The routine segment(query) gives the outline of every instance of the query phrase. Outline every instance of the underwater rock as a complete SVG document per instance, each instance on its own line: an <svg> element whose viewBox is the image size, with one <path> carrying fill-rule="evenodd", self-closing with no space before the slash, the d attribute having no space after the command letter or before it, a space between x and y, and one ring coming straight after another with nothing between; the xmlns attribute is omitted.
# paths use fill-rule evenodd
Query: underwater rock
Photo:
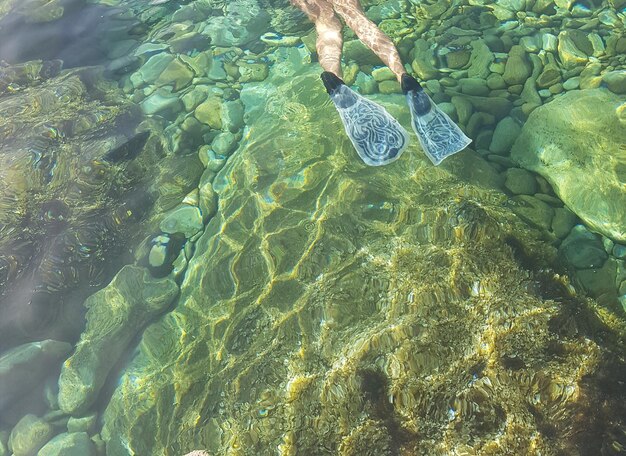
<svg viewBox="0 0 626 456"><path fill-rule="evenodd" d="M511 157L523 167L536 172L548 180L561 200L592 229L616 241L626 241L626 191L623 184L623 170L620 164L624 159L623 145L626 141L626 130L620 120L618 111L625 99L604 89L593 89L566 93L553 101L533 111L513 147Z"/></svg>
<svg viewBox="0 0 626 456"><path fill-rule="evenodd" d="M383 65L383 63L377 55L366 46L358 39L346 40L343 45L343 54L346 62L358 62L359 65L371 65L376 66Z"/></svg>
<svg viewBox="0 0 626 456"><path fill-rule="evenodd" d="M550 229L554 212L553 208L539 199L533 196L521 194L511 198L510 203L511 209L521 218L534 226L535 226L547 231Z"/></svg>
<svg viewBox="0 0 626 456"><path fill-rule="evenodd" d="M190 238L203 229L202 216L198 207L184 204L182 204L163 219L160 224L160 229L165 233L171 234L182 233L186 238Z"/></svg>
<svg viewBox="0 0 626 456"><path fill-rule="evenodd" d="M240 100L225 101L221 107L221 121L222 129L230 132L231 133L237 133L244 125L244 107ZM220 153L217 149L215 153Z"/></svg>
<svg viewBox="0 0 626 456"><path fill-rule="evenodd" d="M182 109L181 103L179 97L171 92L170 88L159 88L144 100L140 104L143 110L146 115L160 115L169 118L175 117Z"/></svg>
<svg viewBox="0 0 626 456"><path fill-rule="evenodd" d="M562 239L566 237L570 232L576 223L577 219L576 215L567 208L563 207L563 208L554 208L555 214L552 223L551 227L553 232L557 237Z"/></svg>
<svg viewBox="0 0 626 456"><path fill-rule="evenodd" d="M497 154L508 154L511 148L521 131L521 126L516 120L509 116L507 116L498 122L494 131L491 143L489 147L490 151Z"/></svg>
<svg viewBox="0 0 626 456"><path fill-rule="evenodd" d="M0 358L0 412L13 403L20 400L24 395L43 383L46 378L59 366L61 361L71 352L72 347L69 343L52 340L45 340L40 342L34 342L16 347L3 354Z"/></svg>
<svg viewBox="0 0 626 456"><path fill-rule="evenodd" d="M94 444L86 432L71 432L69 433L63 433L56 436L40 449L36 456L96 456L97 452Z"/></svg>
<svg viewBox="0 0 626 456"><path fill-rule="evenodd" d="M263 8L259 4L256 0L231 0L226 4L224 16L211 17L205 22L205 26L202 33L210 37L212 45L224 47L244 45L260 37L267 29L267 24L270 19L268 12Z"/></svg>
<svg viewBox="0 0 626 456"><path fill-rule="evenodd" d="M205 101L196 107L194 114L197 120L207 125L213 129L218 130L222 129L222 100L214 96L209 96Z"/></svg>
<svg viewBox="0 0 626 456"><path fill-rule="evenodd" d="M104 414L102 434L109 455L187 453L200 449L209 454L265 455L269 448L286 455L480 454L487 447L492 454L583 454L580 437L612 441L621 428L610 413L597 415L596 388L606 379L600 369L614 362L621 349L622 322L594 309L592 302L571 297L564 279L549 271L557 250L542 239L544 235L505 208L507 196L471 176L474 157L468 149L437 168L430 164L414 140L400 159L383 171L361 164L320 82L317 68L285 80L271 76L262 83L244 86L241 95L249 130L212 183L221 206L196 242L174 309L145 330L136 356L124 370ZM373 97L410 129L404 96ZM591 413L599 421L591 432L588 419ZM619 392L606 402L619 403ZM465 169L467 181L458 176Z"/></svg>
<svg viewBox="0 0 626 456"><path fill-rule="evenodd" d="M394 93L401 94L402 90L400 83L396 80L388 80L380 82L378 85L381 94L390 94Z"/></svg>
<svg viewBox="0 0 626 456"><path fill-rule="evenodd" d="M358 88L360 93L366 95L375 93L377 90L377 86L376 82L373 77L362 72L359 72L356 77L354 84Z"/></svg>
<svg viewBox="0 0 626 456"><path fill-rule="evenodd" d="M419 78L426 81L428 80L438 78L439 72L435 67L433 63L434 61L434 54L427 41L423 39L418 39L415 43L413 51L413 59L411 66L413 70Z"/></svg>
<svg viewBox="0 0 626 456"><path fill-rule="evenodd" d="M208 97L210 92L210 86L204 85L194 85L191 89L181 97L181 99L185 108L185 111L189 113L194 111L194 109Z"/></svg>
<svg viewBox="0 0 626 456"><path fill-rule="evenodd" d="M618 71L613 71L606 73L602 76L602 80L606 83L607 88L613 92L617 94L626 94L626 70L620 70Z"/></svg>
<svg viewBox="0 0 626 456"><path fill-rule="evenodd" d="M118 361L132 340L150 320L167 308L178 293L178 286L170 279L154 279L146 269L129 265L122 268L109 285L91 296L85 301L87 325L74 352L63 365L59 381L59 392L58 399L60 409L69 414L78 415L86 411L97 398L110 370Z"/></svg>
<svg viewBox="0 0 626 456"><path fill-rule="evenodd" d="M510 49L503 76L505 82L509 85L523 84L532 73L532 69L525 51L522 46L516 45Z"/></svg>
<svg viewBox="0 0 626 456"><path fill-rule="evenodd" d="M533 175L528 171L518 168L508 168L505 173L506 178L504 186L514 194L519 195L534 195L537 191L537 184Z"/></svg>
<svg viewBox="0 0 626 456"><path fill-rule="evenodd" d="M459 80L460 89L462 93L470 95L484 96L488 95L490 91L485 80L480 78L463 78Z"/></svg>
<svg viewBox="0 0 626 456"><path fill-rule="evenodd" d="M484 40L479 39L471 42L472 50L470 60L470 65L468 69L468 77L475 77L484 79L488 77L490 73L489 67L493 62L495 58L491 50Z"/></svg>
<svg viewBox="0 0 626 456"><path fill-rule="evenodd" d="M42 447L54 434L53 426L41 418L31 414L27 414L17 423L11 432L9 442L11 448L14 456L30 456L36 454Z"/></svg>
<svg viewBox="0 0 626 456"><path fill-rule="evenodd" d="M185 236L180 233L169 235L163 233L151 239L149 244L150 249L145 260L145 265L154 277L160 278L166 276L172 271L174 262L178 256L186 240Z"/></svg>
<svg viewBox="0 0 626 456"><path fill-rule="evenodd" d="M239 64L238 63L240 75L239 79L241 83L248 82L256 82L263 81L268 75L268 68L267 64L263 63L251 63L243 62Z"/></svg>
<svg viewBox="0 0 626 456"><path fill-rule="evenodd" d="M179 91L189 85L195 75L191 68L180 59L173 59L159 75L156 81L156 85L171 85L174 87L174 91Z"/></svg>
<svg viewBox="0 0 626 456"><path fill-rule="evenodd" d="M396 80L396 77L392 70L387 67L382 67L380 68L376 68L376 69L372 71L371 76L377 81L375 82L380 82L388 80Z"/></svg>
<svg viewBox="0 0 626 456"><path fill-rule="evenodd" d="M605 250L602 241L601 236L591 232L587 228L582 225L578 225L573 228L569 234L563 241L559 249L559 254L563 256L568 264L578 269L587 269L594 268L598 269L602 267L608 258L608 255Z"/></svg>
<svg viewBox="0 0 626 456"><path fill-rule="evenodd" d="M578 48L575 43L573 37L579 35L572 35L572 31L562 31L558 37L558 53L561 64L565 69L572 69L578 66L582 66L586 64L588 60L588 55Z"/></svg>
<svg viewBox="0 0 626 456"><path fill-rule="evenodd" d="M211 147L217 155L221 155L228 156L237 146L238 141L241 135L237 135L229 131L223 131L217 135L211 144ZM231 123L232 127L238 130L243 124L243 114L244 112L243 105L241 105L240 115L238 115L240 121L235 123ZM230 107L226 110L230 111Z"/></svg>
<svg viewBox="0 0 626 456"><path fill-rule="evenodd" d="M68 432L72 433L81 432L85 432L89 434L93 432L97 423L98 415L96 412L94 412L80 418L72 417L68 418L67 427Z"/></svg>
<svg viewBox="0 0 626 456"><path fill-rule="evenodd" d="M158 165L164 155L159 130L154 123L146 120L139 108L128 100L115 84L104 79L101 68L72 69L50 79L41 79L14 94L0 96L0 236L0 347L14 346L27 341L47 339L70 340L79 334L82 324L82 300L111 277L124 259L126 245L135 237L145 236L136 226L152 207L156 193L147 193L144 188L160 176ZM68 314L74 315L72 319L62 317Z"/></svg>
<svg viewBox="0 0 626 456"><path fill-rule="evenodd" d="M574 90L579 88L580 84L580 77L576 76L568 79L563 83L563 86L564 90Z"/></svg>
<svg viewBox="0 0 626 456"><path fill-rule="evenodd" d="M544 67L542 72L537 79L537 87L542 89L547 88L557 83L561 82L561 73L558 67L554 64L549 64Z"/></svg>

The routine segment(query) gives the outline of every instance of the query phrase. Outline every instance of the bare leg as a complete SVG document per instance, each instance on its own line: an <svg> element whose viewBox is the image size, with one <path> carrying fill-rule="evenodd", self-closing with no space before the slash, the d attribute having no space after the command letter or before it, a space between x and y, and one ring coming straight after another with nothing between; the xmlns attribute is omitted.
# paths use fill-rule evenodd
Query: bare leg
<svg viewBox="0 0 626 456"><path fill-rule="evenodd" d="M316 47L320 64L324 70L333 73L339 77L342 78L341 61L341 56L343 40L342 37L342 25L336 16L330 3L326 0L290 0L292 4L301 9L315 24L317 35L317 40Z"/></svg>
<svg viewBox="0 0 626 456"><path fill-rule="evenodd" d="M355 32L359 39L373 51L395 74L400 83L402 75L406 73L397 49L388 36L383 33L373 22L366 17L360 5L359 0L329 0L332 4L335 10L343 19L348 26Z"/></svg>

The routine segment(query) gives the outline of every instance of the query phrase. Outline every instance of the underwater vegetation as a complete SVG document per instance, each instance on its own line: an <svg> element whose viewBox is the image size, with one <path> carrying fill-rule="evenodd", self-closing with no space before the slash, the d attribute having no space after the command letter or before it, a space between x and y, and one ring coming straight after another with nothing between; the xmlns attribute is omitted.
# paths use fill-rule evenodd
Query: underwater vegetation
<svg viewBox="0 0 626 456"><path fill-rule="evenodd" d="M394 40L408 69L421 80L430 97L474 140L470 147L433 168L414 138L399 161L378 169L360 162L320 81L312 24L284 0L182 1L0 0L0 455L33 455L301 455L617 455L626 453L625 343L626 265L625 203L626 47L624 1L363 1L365 12ZM383 105L407 130L411 118L394 75L347 29L344 35L344 80L356 91Z"/></svg>

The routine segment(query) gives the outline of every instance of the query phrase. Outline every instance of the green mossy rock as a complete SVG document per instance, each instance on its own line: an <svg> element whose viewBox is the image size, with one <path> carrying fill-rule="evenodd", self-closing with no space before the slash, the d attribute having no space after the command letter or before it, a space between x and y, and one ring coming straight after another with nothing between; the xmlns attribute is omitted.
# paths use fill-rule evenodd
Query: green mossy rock
<svg viewBox="0 0 626 456"><path fill-rule="evenodd" d="M526 53L523 47L518 45L514 45L509 52L509 56L507 60L503 77L505 81L509 86L523 84L532 72L532 67L529 61Z"/></svg>
<svg viewBox="0 0 626 456"><path fill-rule="evenodd" d="M89 309L86 316L87 324L73 355L64 363L59 381L59 390L58 399L60 409L68 414L77 415L85 412L96 400L110 370L118 361L133 339L151 319L167 308L178 293L178 286L170 279L153 279L147 269L129 265L121 269L110 284L87 299L84 305Z"/></svg>
<svg viewBox="0 0 626 456"><path fill-rule="evenodd" d="M18 422L11 432L9 444L12 449L14 456L34 456L38 451L54 434L54 429L48 422L32 414L27 414Z"/></svg>
<svg viewBox="0 0 626 456"><path fill-rule="evenodd" d="M602 267L608 258L608 255L604 248L601 236L591 232L584 225L578 225L573 228L569 234L563 241L559 249L559 254L563 256L566 262L571 266L577 269L598 269Z"/></svg>
<svg viewBox="0 0 626 456"><path fill-rule="evenodd" d="M425 81L439 77L439 72L433 63L434 61L434 54L427 41L423 39L418 39L415 43L414 48L412 52L413 56L413 60L411 66L413 70L419 78Z"/></svg>
<svg viewBox="0 0 626 456"><path fill-rule="evenodd" d="M534 195L537 190L537 183L533 175L528 171L518 168L510 168L505 173L506 178L504 186L515 195Z"/></svg>
<svg viewBox="0 0 626 456"><path fill-rule="evenodd" d="M626 129L619 110L626 98L604 89L594 89L567 93L551 102L533 111L513 147L511 155L521 166L538 173L549 181L557 194L566 205L591 228L616 241L626 241L626 191L624 187L626 152L622 146L626 141Z"/></svg>
<svg viewBox="0 0 626 456"><path fill-rule="evenodd" d="M63 433L58 435L48 442L39 452L36 456L97 456L96 447L86 432L75 432L73 433Z"/></svg>

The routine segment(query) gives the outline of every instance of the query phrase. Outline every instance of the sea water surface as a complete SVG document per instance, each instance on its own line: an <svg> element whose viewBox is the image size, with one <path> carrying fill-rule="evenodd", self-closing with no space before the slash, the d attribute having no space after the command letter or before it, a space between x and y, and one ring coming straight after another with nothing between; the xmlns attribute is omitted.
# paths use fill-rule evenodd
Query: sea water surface
<svg viewBox="0 0 626 456"><path fill-rule="evenodd" d="M622 0L363 0L363 10L395 43L409 72L422 81L427 93L474 142L435 168L425 156L411 128L407 103L392 73L345 27L342 78L356 91L385 107L410 133L411 144L398 161L380 168L361 163L321 82L313 24L286 0L0 0L0 456L182 455L626 455L626 3Z"/></svg>

